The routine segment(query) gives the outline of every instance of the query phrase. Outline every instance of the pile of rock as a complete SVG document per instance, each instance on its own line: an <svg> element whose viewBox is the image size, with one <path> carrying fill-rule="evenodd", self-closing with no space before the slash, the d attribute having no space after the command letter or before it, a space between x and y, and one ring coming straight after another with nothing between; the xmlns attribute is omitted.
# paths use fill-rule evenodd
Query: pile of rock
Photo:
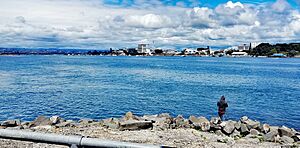
<svg viewBox="0 0 300 148"><path fill-rule="evenodd" d="M164 130L182 128L191 128L202 131L206 132L215 133L216 135L227 136L236 139L243 138L241 137L257 138L261 141L275 142L279 142L285 144L292 144L296 142L299 143L300 141L300 133L293 129L284 126L280 127L276 126L272 126L258 122L259 121L252 120L245 116L238 121L221 121L219 117L213 117L209 120L204 117L199 117L191 116L187 119L180 115L174 118L166 113L161 114L157 115L152 115L136 116L131 112L127 112L123 117L119 118L111 118L105 119L98 121L90 119L82 119L77 122L70 120L66 120L58 116L54 116L50 118L44 116L40 116L31 122L22 122L19 120L9 120L2 122L0 128L25 129L46 129L61 128L68 127L73 128L85 126L86 127L93 125L101 126L107 128L114 130L118 130L122 131L127 130L139 130L143 129L160 130Z"/></svg>
<svg viewBox="0 0 300 148"><path fill-rule="evenodd" d="M260 123L259 121L255 121L250 119L246 116L242 117L239 121L231 121L233 120L225 121L221 121L219 117L212 117L210 121L204 117L199 117L191 116L187 119L180 115L174 118L167 113L156 115L145 115L141 117L136 116L129 112L122 118L111 118L99 121L103 124L102 125L108 128L123 130L137 130L150 128L154 130L163 130L181 128L192 128L206 132L212 132L218 135L226 135L233 138L238 139L242 137L246 137L257 138L261 141L276 142L280 142L286 144L290 144L295 142L299 142L300 133L293 129L288 128L284 126L280 127L276 126L271 126L267 124Z"/></svg>
<svg viewBox="0 0 300 148"><path fill-rule="evenodd" d="M49 129L54 127L56 128L63 127L67 127L76 126L77 123L75 121L71 120L66 120L58 116L53 116L50 118L43 116L38 116L34 121L30 122L20 122L22 121L18 119L14 120L11 120L3 121L1 124L0 128L15 129Z"/></svg>

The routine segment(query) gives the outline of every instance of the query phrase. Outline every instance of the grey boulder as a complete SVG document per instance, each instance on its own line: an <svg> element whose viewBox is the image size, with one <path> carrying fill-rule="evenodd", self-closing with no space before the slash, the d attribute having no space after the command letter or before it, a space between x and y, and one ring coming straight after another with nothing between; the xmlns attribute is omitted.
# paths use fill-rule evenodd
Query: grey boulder
<svg viewBox="0 0 300 148"><path fill-rule="evenodd" d="M240 129L241 134L245 135L249 134L249 130L246 124L242 123L241 126L241 131Z"/></svg>
<svg viewBox="0 0 300 148"><path fill-rule="evenodd" d="M228 120L223 128L223 132L228 135L231 135L229 134L233 133L234 129L235 131L235 126L236 122L230 120L229 122Z"/></svg>
<svg viewBox="0 0 300 148"><path fill-rule="evenodd" d="M1 123L1 126L8 127L13 127L21 125L21 121L18 119L14 119L16 120L7 120Z"/></svg>
<svg viewBox="0 0 300 148"><path fill-rule="evenodd" d="M42 126L51 125L52 123L49 118L48 118L44 116L40 116L38 117L34 120L34 121L30 123L29 127L32 128L30 127Z"/></svg>
<svg viewBox="0 0 300 148"><path fill-rule="evenodd" d="M283 126L279 128L278 129L279 134L282 138L282 136L286 136L291 137L295 135L295 132L291 129L287 127Z"/></svg>
<svg viewBox="0 0 300 148"><path fill-rule="evenodd" d="M263 139L266 141L274 142L275 140L275 138L278 134L279 133L275 131L271 131L267 133L268 134L263 135Z"/></svg>
<svg viewBox="0 0 300 148"><path fill-rule="evenodd" d="M282 136L280 139L282 143L287 144L292 144L294 141L294 139L287 136Z"/></svg>
<svg viewBox="0 0 300 148"><path fill-rule="evenodd" d="M127 120L129 121L125 121L120 123L120 128L118 129L123 130L137 130L144 129L153 128L153 125L151 121L141 121L131 120Z"/></svg>

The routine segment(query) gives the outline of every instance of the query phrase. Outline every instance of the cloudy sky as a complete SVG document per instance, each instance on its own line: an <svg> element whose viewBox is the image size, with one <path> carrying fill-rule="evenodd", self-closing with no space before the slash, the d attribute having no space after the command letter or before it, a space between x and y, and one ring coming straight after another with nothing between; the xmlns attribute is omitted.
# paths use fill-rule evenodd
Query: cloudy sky
<svg viewBox="0 0 300 148"><path fill-rule="evenodd" d="M252 42L268 42L272 43L281 42L300 42L300 0L243 0L237 1L215 0L0 0L0 47L41 47L105 49L111 47L115 48L134 47L139 43L154 43L154 47L172 47L179 48L184 47L207 46L217 46L221 47L235 45Z"/></svg>

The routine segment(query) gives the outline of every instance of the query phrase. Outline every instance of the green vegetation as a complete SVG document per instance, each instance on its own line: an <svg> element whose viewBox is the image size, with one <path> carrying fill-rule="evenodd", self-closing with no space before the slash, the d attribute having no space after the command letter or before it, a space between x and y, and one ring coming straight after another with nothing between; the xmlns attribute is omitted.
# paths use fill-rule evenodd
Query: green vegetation
<svg viewBox="0 0 300 148"><path fill-rule="evenodd" d="M270 56L274 54L279 53L283 54L289 57L293 57L300 54L300 43L281 44L278 44L272 45L268 43L263 43L259 45L258 46L251 50L249 54L253 56Z"/></svg>

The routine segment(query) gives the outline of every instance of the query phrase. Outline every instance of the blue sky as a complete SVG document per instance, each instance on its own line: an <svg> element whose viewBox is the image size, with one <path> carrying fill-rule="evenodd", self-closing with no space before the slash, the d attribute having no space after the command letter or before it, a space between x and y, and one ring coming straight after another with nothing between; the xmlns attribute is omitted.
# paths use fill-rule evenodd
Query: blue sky
<svg viewBox="0 0 300 148"><path fill-rule="evenodd" d="M300 36L300 13L299 8L300 0L274 0L266 1L258 0L254 1L246 0L235 1L215 0L132 0L27 0L25 1L13 0L6 1L2 0L0 7L0 47L10 47L77 48L93 48L98 49L113 48L136 47L138 43L156 43L152 46L163 48L201 47L212 46L227 47L252 42L268 42L272 43L293 42L299 42Z"/></svg>
<svg viewBox="0 0 300 148"><path fill-rule="evenodd" d="M184 6L188 7L203 6L212 8L215 7L220 4L228 2L228 0L161 0L162 3L167 6L175 6L179 3L183 3L185 4ZM104 0L105 4L112 5L116 5L132 6L135 2L135 0ZM238 2L252 4L272 3L273 3L277 0L232 0L232 2ZM299 0L287 0L291 5L292 7L297 8L298 8ZM125 2L125 5L124 4Z"/></svg>

